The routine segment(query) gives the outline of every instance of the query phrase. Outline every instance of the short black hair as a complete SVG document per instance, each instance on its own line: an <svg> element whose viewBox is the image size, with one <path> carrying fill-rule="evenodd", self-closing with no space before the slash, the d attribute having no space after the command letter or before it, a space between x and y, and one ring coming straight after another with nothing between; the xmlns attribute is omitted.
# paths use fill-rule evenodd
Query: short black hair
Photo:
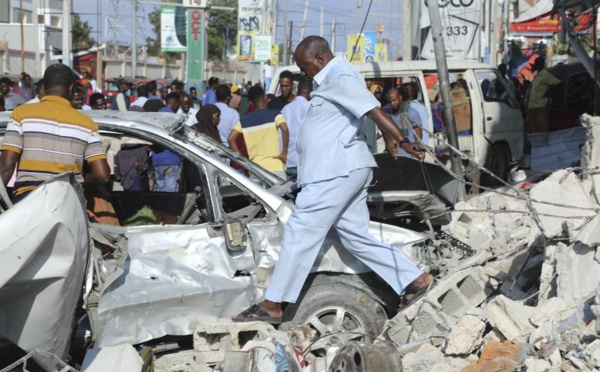
<svg viewBox="0 0 600 372"><path fill-rule="evenodd" d="M216 93L216 97L218 102L221 102L226 100L227 98L231 96L231 90L226 84L222 84L217 88Z"/></svg>
<svg viewBox="0 0 600 372"><path fill-rule="evenodd" d="M410 92L411 88L412 90L411 83L403 83L398 89L403 100L403 101L407 101L409 98Z"/></svg>
<svg viewBox="0 0 600 372"><path fill-rule="evenodd" d="M84 93L84 88L82 84L78 82L76 82L73 84L73 88L72 90L73 94L76 93Z"/></svg>
<svg viewBox="0 0 600 372"><path fill-rule="evenodd" d="M148 92L154 92L157 88L157 84L155 80L149 81L146 85Z"/></svg>
<svg viewBox="0 0 600 372"><path fill-rule="evenodd" d="M288 70L285 70L281 72L279 76L279 79L288 78L292 80L293 80L294 76L292 72Z"/></svg>
<svg viewBox="0 0 600 372"><path fill-rule="evenodd" d="M175 101L180 101L180 95L177 93L172 93L174 92L167 94L166 98L165 96L165 101L168 103Z"/></svg>
<svg viewBox="0 0 600 372"><path fill-rule="evenodd" d="M248 92L248 97L251 102L256 103L258 99L259 99L265 96L265 92L263 88L259 85L255 85L250 88Z"/></svg>
<svg viewBox="0 0 600 372"><path fill-rule="evenodd" d="M193 91L191 90L197 91L196 87L193 86L189 88L189 92Z"/></svg>
<svg viewBox="0 0 600 372"><path fill-rule="evenodd" d="M212 87L214 84L219 83L219 78L217 77L211 77L210 79L209 77L208 83L209 87Z"/></svg>
<svg viewBox="0 0 600 372"><path fill-rule="evenodd" d="M72 69L66 65L57 63L49 66L46 70L43 77L44 81L44 87L46 91L50 91L52 88L59 87L67 89L75 82L76 76Z"/></svg>
<svg viewBox="0 0 600 372"><path fill-rule="evenodd" d="M12 83L12 80L10 78L6 77L2 77L1 79L0 77L0 84L2 84L3 83L8 85L9 87Z"/></svg>
<svg viewBox="0 0 600 372"><path fill-rule="evenodd" d="M137 93L138 97L148 97L148 86L146 85L139 85L137 88Z"/></svg>
<svg viewBox="0 0 600 372"><path fill-rule="evenodd" d="M302 77L299 82L298 85L297 90L298 94L305 92L311 92L312 90L312 80L306 77Z"/></svg>
<svg viewBox="0 0 600 372"><path fill-rule="evenodd" d="M143 106L143 110L146 112L159 112L164 106L162 100L158 99L150 99L146 101L146 102Z"/></svg>
<svg viewBox="0 0 600 372"><path fill-rule="evenodd" d="M104 95L102 93L96 92L91 95L89 99L90 104L94 103L95 102L99 99L105 99Z"/></svg>

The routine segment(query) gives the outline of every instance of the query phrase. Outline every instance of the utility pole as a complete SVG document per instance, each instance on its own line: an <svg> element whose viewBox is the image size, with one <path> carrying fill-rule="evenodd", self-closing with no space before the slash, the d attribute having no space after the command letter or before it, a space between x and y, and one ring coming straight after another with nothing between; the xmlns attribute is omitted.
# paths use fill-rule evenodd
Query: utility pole
<svg viewBox="0 0 600 372"><path fill-rule="evenodd" d="M71 20L72 0L63 0L63 19L62 42L62 56L63 64L71 68L73 67L72 62L72 32L71 34L72 27Z"/></svg>
<svg viewBox="0 0 600 372"><path fill-rule="evenodd" d="M335 56L336 38L336 23L335 18L333 18L331 28L331 49Z"/></svg>
<svg viewBox="0 0 600 372"><path fill-rule="evenodd" d="M41 46L40 37L39 22L38 18L39 0L33 0L33 22L35 34L34 38L35 42L35 76L42 76L41 68L40 47Z"/></svg>
<svg viewBox="0 0 600 372"><path fill-rule="evenodd" d="M137 74L137 10L136 12L137 4L137 0L133 0L132 7L132 44L131 48L132 48L131 52L132 60L132 77L135 78Z"/></svg>
<svg viewBox="0 0 600 372"><path fill-rule="evenodd" d="M293 32L294 22L292 21L290 21L289 35L288 40L289 43L287 47L288 49L288 56L289 56L293 55L292 46L292 42L293 36L292 38ZM288 60L287 64L291 64L290 60L289 62Z"/></svg>
<svg viewBox="0 0 600 372"><path fill-rule="evenodd" d="M444 45L438 0L428 0L428 5L436 63L438 70L443 109L443 117L447 132L448 141L454 148L459 148L456 129L453 105L451 98L450 86L448 69L446 60L445 45ZM451 160L451 168L457 177L462 177L463 172L460 155L452 151ZM461 201L465 199L465 187L461 184L458 188L458 200Z"/></svg>
<svg viewBox="0 0 600 372"><path fill-rule="evenodd" d="M321 6L320 13L320 34L319 34L322 38L324 35L324 8L325 7Z"/></svg>
<svg viewBox="0 0 600 372"><path fill-rule="evenodd" d="M285 1L284 10L284 36L283 65L285 66L289 64L288 61L288 29L289 25L288 20L288 10L289 0L283 0Z"/></svg>
<svg viewBox="0 0 600 372"><path fill-rule="evenodd" d="M306 0L305 5L303 19L303 21L301 29L301 35L300 40L303 40L305 35L306 26L309 3L309 0Z"/></svg>
<svg viewBox="0 0 600 372"><path fill-rule="evenodd" d="M411 15L410 26L411 48L411 60L416 60L420 59L421 45L420 31L421 7L421 1L411 1ZM433 23L433 20L430 22ZM439 7L438 12L439 14Z"/></svg>
<svg viewBox="0 0 600 372"><path fill-rule="evenodd" d="M23 16L24 18L23 7L23 0L20 0L20 8L19 12L20 26L20 31L21 53L21 72L25 72L25 63L24 58L25 54L24 37L24 23Z"/></svg>
<svg viewBox="0 0 600 372"><path fill-rule="evenodd" d="M403 0L403 5L402 33L403 50L402 59L406 61L412 60L412 37L411 30L412 30L411 7L412 1Z"/></svg>
<svg viewBox="0 0 600 372"><path fill-rule="evenodd" d="M273 15L272 16L273 21L272 34L272 45L276 45L277 39L278 10L278 6L279 0L274 0L274 3L272 11Z"/></svg>

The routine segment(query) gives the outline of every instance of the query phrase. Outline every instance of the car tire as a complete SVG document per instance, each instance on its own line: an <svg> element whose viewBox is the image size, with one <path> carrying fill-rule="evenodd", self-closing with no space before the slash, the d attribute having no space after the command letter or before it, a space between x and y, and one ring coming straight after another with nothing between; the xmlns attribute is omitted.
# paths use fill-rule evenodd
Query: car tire
<svg viewBox="0 0 600 372"><path fill-rule="evenodd" d="M492 146L486 162L486 168L501 179L505 181L507 180L510 163L508 152L503 145L499 143L492 144ZM486 173L482 174L482 183L486 186L499 186L503 184L500 181Z"/></svg>
<svg viewBox="0 0 600 372"><path fill-rule="evenodd" d="M351 340L362 341L370 341L376 337L382 332L387 316L383 306L368 294L351 283L344 283L344 275L337 275L331 276L320 274L321 278L312 281L320 283L311 286L302 293L296 304L290 304L286 307L283 318L282 329L288 329L295 325L303 325L318 331L309 349L317 356L324 356L330 346L339 346Z"/></svg>

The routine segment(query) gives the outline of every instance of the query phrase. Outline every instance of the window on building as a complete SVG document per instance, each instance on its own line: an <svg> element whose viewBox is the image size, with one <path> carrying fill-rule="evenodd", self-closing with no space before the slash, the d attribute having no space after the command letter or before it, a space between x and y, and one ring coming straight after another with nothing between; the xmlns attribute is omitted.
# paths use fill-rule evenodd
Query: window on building
<svg viewBox="0 0 600 372"><path fill-rule="evenodd" d="M24 10L23 11L23 19L24 23L31 24L32 22L32 18L33 14L32 11ZM20 8L14 6L13 11L13 23L20 23Z"/></svg>

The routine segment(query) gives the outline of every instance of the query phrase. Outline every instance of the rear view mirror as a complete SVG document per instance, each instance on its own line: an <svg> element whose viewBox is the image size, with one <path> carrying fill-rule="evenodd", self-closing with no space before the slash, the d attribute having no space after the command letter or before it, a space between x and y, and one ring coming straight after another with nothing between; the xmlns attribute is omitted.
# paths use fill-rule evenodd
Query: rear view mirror
<svg viewBox="0 0 600 372"><path fill-rule="evenodd" d="M241 221L236 219L226 221L225 226L225 235L226 245L229 250L234 251L239 251L244 250L247 246L247 237L245 224Z"/></svg>

